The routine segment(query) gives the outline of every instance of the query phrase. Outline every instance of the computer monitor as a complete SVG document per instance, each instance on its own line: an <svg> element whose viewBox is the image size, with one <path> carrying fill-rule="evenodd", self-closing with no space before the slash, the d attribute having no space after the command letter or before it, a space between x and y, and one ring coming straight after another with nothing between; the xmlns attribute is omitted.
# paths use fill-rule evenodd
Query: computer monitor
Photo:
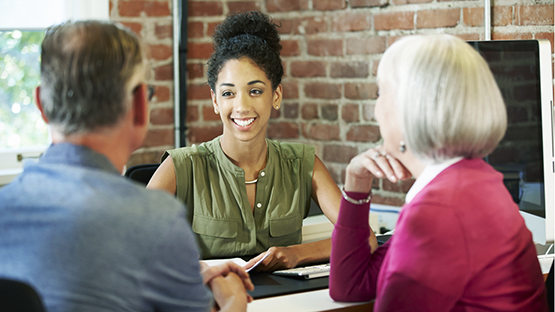
<svg viewBox="0 0 555 312"><path fill-rule="evenodd" d="M553 80L551 70L551 46L549 40L513 40L511 41L473 41L469 42L486 60L498 84L507 107L508 119L507 132L499 145L486 159L493 167L503 173L506 187L519 207L527 226L532 233L534 241L541 244L552 243L554 238L555 176L555 155L553 137L554 118L553 111Z"/></svg>

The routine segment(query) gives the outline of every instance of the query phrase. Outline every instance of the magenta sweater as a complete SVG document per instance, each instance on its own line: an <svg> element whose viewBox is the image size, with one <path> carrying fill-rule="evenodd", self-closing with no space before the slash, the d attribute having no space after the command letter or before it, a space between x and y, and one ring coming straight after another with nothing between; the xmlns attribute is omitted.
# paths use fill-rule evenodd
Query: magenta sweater
<svg viewBox="0 0 555 312"><path fill-rule="evenodd" d="M545 288L532 237L502 181L502 175L482 160L469 160L465 159L447 168L437 176L408 204L403 207L393 237L372 254L368 245L369 229L368 221L369 205L354 205L342 199L338 221L333 232L332 241L330 283L330 296L336 301L366 301L375 299L374 311L547 311L547 302ZM348 193L353 198L362 199L366 194Z"/></svg>

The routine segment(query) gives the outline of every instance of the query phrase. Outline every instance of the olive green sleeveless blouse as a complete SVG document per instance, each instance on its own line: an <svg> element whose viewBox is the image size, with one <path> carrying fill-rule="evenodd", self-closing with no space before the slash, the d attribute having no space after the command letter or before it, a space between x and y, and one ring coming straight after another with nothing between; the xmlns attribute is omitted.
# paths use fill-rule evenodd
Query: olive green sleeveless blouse
<svg viewBox="0 0 555 312"><path fill-rule="evenodd" d="M163 155L162 160L170 154L175 166L177 185L176 196L187 205L189 219L197 239L202 259L232 257L258 254L273 246L285 246L302 243L302 220L308 215L311 199L312 177L315 155L314 146L295 143L281 143L267 139L268 146L267 165L258 175L254 212L252 212L246 192L244 171L229 160L221 148L218 137L211 141L200 144L168 151Z"/></svg>

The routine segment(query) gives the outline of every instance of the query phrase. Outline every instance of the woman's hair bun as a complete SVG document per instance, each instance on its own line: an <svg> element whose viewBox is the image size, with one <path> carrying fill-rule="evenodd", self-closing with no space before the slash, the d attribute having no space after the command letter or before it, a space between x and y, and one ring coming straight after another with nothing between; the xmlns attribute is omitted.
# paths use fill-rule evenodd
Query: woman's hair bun
<svg viewBox="0 0 555 312"><path fill-rule="evenodd" d="M214 36L214 48L216 51L219 47L227 45L226 41L245 35L255 36L264 41L269 47L271 49L279 53L281 50L280 38L276 28L278 25L274 23L269 16L263 13L255 11L251 11L251 12L239 13L229 16L216 28Z"/></svg>

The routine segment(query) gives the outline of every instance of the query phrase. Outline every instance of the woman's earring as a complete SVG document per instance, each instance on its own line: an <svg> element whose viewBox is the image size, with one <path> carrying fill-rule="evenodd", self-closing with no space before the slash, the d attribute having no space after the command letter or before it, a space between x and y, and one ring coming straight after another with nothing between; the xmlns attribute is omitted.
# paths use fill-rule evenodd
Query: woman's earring
<svg viewBox="0 0 555 312"><path fill-rule="evenodd" d="M275 105L274 108L275 110L279 110L280 107L277 105Z"/></svg>
<svg viewBox="0 0 555 312"><path fill-rule="evenodd" d="M219 114L219 112L218 108L214 108L214 110L215 114Z"/></svg>
<svg viewBox="0 0 555 312"><path fill-rule="evenodd" d="M406 149L406 146L404 141L402 140L401 139L400 144L399 150L401 153L405 153Z"/></svg>

